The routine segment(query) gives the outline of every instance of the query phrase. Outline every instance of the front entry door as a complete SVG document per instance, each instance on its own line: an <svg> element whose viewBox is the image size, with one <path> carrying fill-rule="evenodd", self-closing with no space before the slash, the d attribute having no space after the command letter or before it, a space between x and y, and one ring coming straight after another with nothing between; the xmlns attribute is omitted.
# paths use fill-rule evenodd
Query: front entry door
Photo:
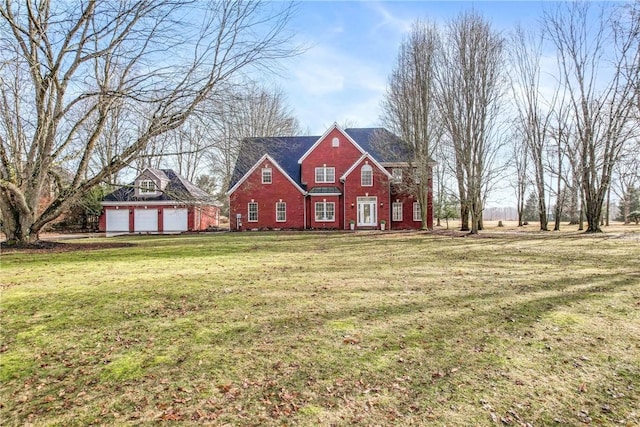
<svg viewBox="0 0 640 427"><path fill-rule="evenodd" d="M367 227L377 227L377 197L357 197L357 225Z"/></svg>

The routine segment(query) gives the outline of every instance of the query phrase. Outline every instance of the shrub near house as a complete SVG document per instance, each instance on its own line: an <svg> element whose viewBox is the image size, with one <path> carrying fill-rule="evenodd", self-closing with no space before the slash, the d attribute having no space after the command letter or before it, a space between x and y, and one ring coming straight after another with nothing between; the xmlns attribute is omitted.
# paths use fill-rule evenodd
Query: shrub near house
<svg viewBox="0 0 640 427"><path fill-rule="evenodd" d="M419 229L421 225L420 206L414 197L398 184L414 174L407 154L401 162L390 154L402 152L402 141L386 130L377 128L343 129L335 124L321 136L254 138L244 140L229 188L231 229L349 229L351 221L356 229L377 229L386 223L386 229ZM432 190L428 192L428 227L432 228Z"/></svg>

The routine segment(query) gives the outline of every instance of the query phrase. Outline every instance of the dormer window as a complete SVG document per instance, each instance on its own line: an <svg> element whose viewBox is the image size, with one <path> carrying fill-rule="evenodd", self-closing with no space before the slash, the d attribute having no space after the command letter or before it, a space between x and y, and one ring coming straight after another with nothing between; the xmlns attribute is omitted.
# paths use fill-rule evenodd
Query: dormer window
<svg viewBox="0 0 640 427"><path fill-rule="evenodd" d="M139 193L142 195L151 195L156 193L157 192L157 188L153 180L142 180L139 184Z"/></svg>
<svg viewBox="0 0 640 427"><path fill-rule="evenodd" d="M272 182L272 168L266 168L266 167L262 169L262 184L271 184Z"/></svg>

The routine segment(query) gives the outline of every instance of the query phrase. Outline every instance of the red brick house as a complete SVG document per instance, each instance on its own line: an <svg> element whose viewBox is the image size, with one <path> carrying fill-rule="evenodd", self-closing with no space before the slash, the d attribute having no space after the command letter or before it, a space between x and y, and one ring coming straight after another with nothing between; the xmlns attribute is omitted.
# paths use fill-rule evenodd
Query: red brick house
<svg viewBox="0 0 640 427"><path fill-rule="evenodd" d="M107 236L132 233L161 234L181 233L187 231L202 231L219 226L220 208L213 198L180 175L170 169L158 169L146 168L130 185L124 186L106 196L102 202L103 212L99 220L99 229L106 232Z"/></svg>
<svg viewBox="0 0 640 427"><path fill-rule="evenodd" d="M342 129L335 124L321 136L258 138L246 139L243 143L227 193L230 199L230 226L232 230L261 229L349 229L352 223L355 229L419 229L421 225L420 205L410 193L406 184L414 176L406 146L399 138L384 129L376 128ZM431 174L429 170L427 205L427 226L431 229L433 224L432 189Z"/></svg>

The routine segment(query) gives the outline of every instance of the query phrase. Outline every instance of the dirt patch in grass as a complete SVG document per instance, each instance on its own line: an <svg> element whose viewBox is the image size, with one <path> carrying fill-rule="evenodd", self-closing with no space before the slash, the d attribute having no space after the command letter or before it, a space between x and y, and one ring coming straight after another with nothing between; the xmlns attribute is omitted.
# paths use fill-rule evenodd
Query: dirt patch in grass
<svg viewBox="0 0 640 427"><path fill-rule="evenodd" d="M106 249L125 248L134 246L134 243L124 242L115 242L105 241L86 243L78 243L51 241L40 240L31 244L21 245L7 245L5 241L0 243L0 253L50 253L81 251Z"/></svg>

